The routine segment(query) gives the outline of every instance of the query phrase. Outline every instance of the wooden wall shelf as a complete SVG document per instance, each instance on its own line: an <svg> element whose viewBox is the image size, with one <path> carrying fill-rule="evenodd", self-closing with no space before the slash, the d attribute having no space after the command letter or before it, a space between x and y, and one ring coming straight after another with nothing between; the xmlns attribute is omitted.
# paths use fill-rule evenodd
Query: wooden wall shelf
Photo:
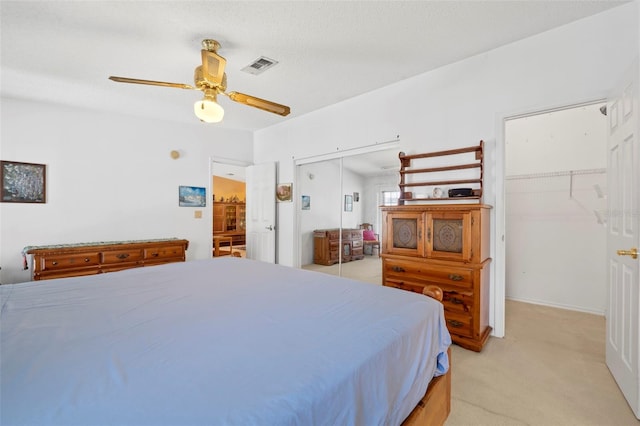
<svg viewBox="0 0 640 426"><path fill-rule="evenodd" d="M398 201L398 205L403 205L408 201L435 201L458 200L481 200L483 195L484 143L481 139L479 145L469 147L419 154L407 155L403 152L398 153L401 164L399 185L401 194ZM437 165L426 167L420 160L438 158L436 157L455 156L456 163L449 165ZM473 189L473 195L461 197L448 197L446 190L462 186ZM434 188L446 186L443 196L439 197L432 196ZM473 172L474 169L478 171L471 176L461 178L458 173L462 170L469 170ZM429 191L429 195L419 194L407 190L413 188L424 188Z"/></svg>

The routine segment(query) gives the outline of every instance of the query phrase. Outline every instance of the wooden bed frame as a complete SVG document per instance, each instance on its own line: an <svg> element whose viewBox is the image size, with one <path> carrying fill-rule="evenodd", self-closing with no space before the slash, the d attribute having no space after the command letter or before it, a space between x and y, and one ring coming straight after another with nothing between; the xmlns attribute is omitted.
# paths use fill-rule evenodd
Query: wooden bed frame
<svg viewBox="0 0 640 426"><path fill-rule="evenodd" d="M401 426L421 426L444 425L451 408L451 348L448 349L449 365L449 369L446 374L433 379L429 384L424 396L419 402L416 407L404 421ZM431 285L425 287L423 294L433 298L442 302L442 290L436 286Z"/></svg>

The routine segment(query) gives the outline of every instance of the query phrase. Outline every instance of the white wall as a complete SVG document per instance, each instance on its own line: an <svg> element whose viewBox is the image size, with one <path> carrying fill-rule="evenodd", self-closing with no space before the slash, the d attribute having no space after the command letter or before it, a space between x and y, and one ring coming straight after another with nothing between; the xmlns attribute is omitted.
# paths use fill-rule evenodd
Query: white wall
<svg viewBox="0 0 640 426"><path fill-rule="evenodd" d="M187 125L87 111L58 105L35 104L2 97L0 152L2 160L47 164L47 203L43 204L0 203L0 280L3 284L30 280L30 271L22 271L21 251L24 246L79 242L176 237L190 240L187 256L190 260L210 257L211 235L211 202L203 210L202 219L194 219L194 208L178 207L178 185L206 186L208 201L210 196L209 158L214 155L248 162L252 160L252 134L248 132L225 131L198 123ZM178 150L182 156L176 161L170 157L170 150Z"/></svg>
<svg viewBox="0 0 640 426"><path fill-rule="evenodd" d="M382 194L383 191L399 191L399 173L397 172L394 174L390 174L374 176L370 176L365 179L365 186L363 200L363 222L374 224L374 232L380 235L382 234L381 217ZM398 171L400 163L398 159Z"/></svg>
<svg viewBox="0 0 640 426"><path fill-rule="evenodd" d="M505 128L506 156L506 298L596 313L604 314L607 297L606 236L606 203L607 179L605 174L607 151L606 117L599 112L599 104L585 106L507 121Z"/></svg>
<svg viewBox="0 0 640 426"><path fill-rule="evenodd" d="M264 161L279 161L279 175L286 180L294 180L293 159L354 148L392 139L399 135L401 150L409 154L474 145L481 139L486 141L485 195L484 202L496 206L492 213L493 225L503 212L502 194L496 194L501 185L496 179L500 172L502 153L495 150L504 142L495 138L501 134L502 116L605 98L619 76L632 62L638 51L638 0L631 3L559 28L438 69L257 132L254 141L255 158ZM294 213L293 209L279 212L279 262L292 266L295 261L294 244L286 244L294 241ZM503 265L504 259L495 259L495 253L501 253L502 235L500 229L492 241L492 299L499 300L505 283L494 283L496 264ZM501 307L492 304L492 315Z"/></svg>

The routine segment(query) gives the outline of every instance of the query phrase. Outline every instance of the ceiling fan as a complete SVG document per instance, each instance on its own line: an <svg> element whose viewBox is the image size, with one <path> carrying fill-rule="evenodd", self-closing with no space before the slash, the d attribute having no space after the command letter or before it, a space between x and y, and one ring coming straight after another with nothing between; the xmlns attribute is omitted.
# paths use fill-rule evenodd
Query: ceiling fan
<svg viewBox="0 0 640 426"><path fill-rule="evenodd" d="M124 77L110 76L110 80L118 82L151 85L193 90L200 90L204 92L204 99L196 102L194 106L195 115L202 121L210 123L222 121L224 110L217 102L217 95L222 94L228 97L233 101L286 117L290 112L290 107L238 92L226 92L227 84L227 79L225 71L226 59L216 53L220 46L219 41L205 38L202 42L201 56L203 65L196 67L194 75L194 85L137 79Z"/></svg>

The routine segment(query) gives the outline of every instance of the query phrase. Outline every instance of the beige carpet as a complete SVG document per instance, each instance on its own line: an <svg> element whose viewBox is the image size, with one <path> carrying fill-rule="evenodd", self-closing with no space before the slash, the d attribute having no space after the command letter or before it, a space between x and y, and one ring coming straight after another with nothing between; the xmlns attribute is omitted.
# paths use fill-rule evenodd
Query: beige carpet
<svg viewBox="0 0 640 426"><path fill-rule="evenodd" d="M605 365L605 319L600 316L512 301L506 301L506 338L491 338L480 354L454 346L452 356L454 365L452 379L452 411L446 426L461 425L605 425L618 426L639 424Z"/></svg>
<svg viewBox="0 0 640 426"><path fill-rule="evenodd" d="M366 255L362 260L347 262L341 265L341 276L344 277L380 285L382 284L381 263L381 259L376 255L372 256ZM337 264L328 266L313 264L303 265L303 269L311 270L335 275L339 275L340 265Z"/></svg>
<svg viewBox="0 0 640 426"><path fill-rule="evenodd" d="M512 301L506 301L506 337L502 339L492 337L480 354L453 345L452 350L452 410L446 426L496 425L557 425L640 426L605 365L605 319L600 316ZM366 256L364 260L346 263L342 267L343 276L377 284L381 283L380 262L377 257ZM307 265L303 268L337 274L338 266Z"/></svg>

